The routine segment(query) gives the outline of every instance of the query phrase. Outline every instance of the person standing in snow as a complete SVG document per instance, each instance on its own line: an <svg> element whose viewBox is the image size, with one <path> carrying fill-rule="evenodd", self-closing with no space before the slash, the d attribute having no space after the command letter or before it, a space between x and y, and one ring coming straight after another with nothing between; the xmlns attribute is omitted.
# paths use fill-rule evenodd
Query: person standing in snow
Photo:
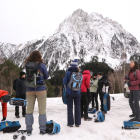
<svg viewBox="0 0 140 140"><path fill-rule="evenodd" d="M129 100L129 104L132 111L132 114L128 116L130 117L134 117L128 121L138 121L140 122L139 106L139 102L140 90L139 83L140 85L140 71L138 65L139 64L135 61L131 61L130 65L130 69L127 76L125 76L125 79L128 80L128 86L130 91Z"/></svg>
<svg viewBox="0 0 140 140"><path fill-rule="evenodd" d="M27 96L27 108L25 117L25 121L27 133L27 134L29 137L32 133L33 128L32 127L34 121L33 114L35 103L36 98L38 100L39 116L39 124L40 134L42 134L42 135L46 133L46 120L47 122L46 113L46 95L47 97L46 85L44 84L45 85L41 85L35 88L31 87L27 85L26 98ZM38 63L39 71L40 71L42 75L43 81L47 80L49 75L47 71L47 69L44 63L41 55L39 51L35 50L36 51L33 51L25 61L25 65L26 64L28 63L28 65L31 64L31 68L34 63L29 63L31 62L33 62ZM27 76L25 77L28 77L28 73ZM45 83L44 81L43 83ZM27 74L27 71L26 72Z"/></svg>
<svg viewBox="0 0 140 140"><path fill-rule="evenodd" d="M25 79L25 72L20 72L20 78L17 79L16 84L16 98L21 98L25 100L26 98L26 94ZM19 106L16 106L15 109L15 116L18 118L20 118L19 113ZM26 114L26 106L22 106L22 114L24 118Z"/></svg>
<svg viewBox="0 0 140 140"><path fill-rule="evenodd" d="M102 110L105 114L106 113L108 112L104 111L103 107L103 99L104 93L108 93L109 84L108 81L107 77L104 73L100 72L97 73L98 80L98 84L97 93L98 93L100 97L101 107L101 112ZM108 91L105 91L106 90Z"/></svg>
<svg viewBox="0 0 140 140"><path fill-rule="evenodd" d="M87 91L88 93L87 89L90 89L90 78L92 75L89 70L85 70L84 72L83 70L83 78L81 88L81 118L85 117L84 118L84 120L86 121L90 121L93 119L88 116L88 100ZM83 113L84 111L84 115Z"/></svg>
<svg viewBox="0 0 140 140"><path fill-rule="evenodd" d="M98 112L98 96L97 92L98 84L97 73L94 73L94 74L90 81L90 91L92 98L92 110L94 107L94 102L96 102L96 109Z"/></svg>
<svg viewBox="0 0 140 140"><path fill-rule="evenodd" d="M7 116L7 103L10 99L11 97L7 91L1 90L0 91L0 100L2 107L3 119L0 121L5 121Z"/></svg>
<svg viewBox="0 0 140 140"><path fill-rule="evenodd" d="M78 73L80 73L80 69L76 66L78 66L78 61L76 58L73 62L72 60L71 67L69 67L66 73L64 79L63 77L63 82L66 86L66 90L67 102L67 117L68 119L67 126L72 127L73 127L73 126L75 122L75 126L78 127L79 127L80 124L81 126L81 114L80 105L81 93L81 89L78 91L74 91L68 86L71 79L71 76L73 72ZM75 108L74 117L73 115L73 101L74 103ZM74 118L75 116L75 120L74 122ZM82 77L82 74L81 75Z"/></svg>

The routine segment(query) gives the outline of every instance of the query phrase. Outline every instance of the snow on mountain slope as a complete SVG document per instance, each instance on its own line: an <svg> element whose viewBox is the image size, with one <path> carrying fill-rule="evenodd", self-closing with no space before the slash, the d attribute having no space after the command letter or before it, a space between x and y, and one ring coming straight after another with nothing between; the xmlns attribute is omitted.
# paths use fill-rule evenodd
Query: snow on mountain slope
<svg viewBox="0 0 140 140"><path fill-rule="evenodd" d="M140 135L139 134L140 130L139 129L131 130L122 130L123 122L124 120L128 120L131 118L127 117L132 113L129 106L128 99L123 96L125 95L121 94L114 94L116 95L110 94L115 97L115 101L111 100L111 109L105 116L105 121L100 123L95 123L94 121L94 117L92 121L87 121L81 120L81 125L79 128L75 127L71 128L67 126L67 106L62 103L62 99L60 97L58 98L47 98L47 105L46 109L47 113L47 120L53 120L57 123L59 123L61 127L61 131L57 134L51 135L46 134L43 136L39 134L38 115L38 104L36 100L34 111L34 115L33 133L30 137L25 134L27 140L32 140L30 139L36 140L40 140L38 139L45 140L56 140L54 139L61 140L86 140L84 139L93 140L138 140L140 139ZM25 123L25 118L23 117L19 118L15 118L14 114L15 110L15 107L8 104L8 109L7 120L12 121L19 121L21 125L21 130L23 130L26 128ZM0 134L0 140L12 140L13 136L16 133L5 134L7 133L3 134L1 131ZM22 116L22 111L20 106L20 116ZM93 114L89 114L90 117L93 117ZM2 108L0 108L0 112L2 112ZM20 135L19 138L17 139L20 139Z"/></svg>
<svg viewBox="0 0 140 140"><path fill-rule="evenodd" d="M39 40L35 39L31 41L28 41L24 43L18 45L7 43L1 43L0 41L0 58L5 58L9 59L12 55L18 51L19 51L32 44L38 41Z"/></svg>
<svg viewBox="0 0 140 140"><path fill-rule="evenodd" d="M79 59L81 63L90 61L95 57L97 56L99 61L103 61L104 60L113 68L121 63L124 59L129 60L130 56L136 52L140 52L140 45L134 36L124 30L122 26L118 23L108 18L104 18L102 15L95 13L89 14L80 9L78 9L70 16L64 20L54 34L47 39L40 40L40 43L30 45L25 47L14 54L9 58L18 65L22 65L25 59L32 51L37 49L41 51L45 63L50 70L54 70L59 67L61 69L65 69L69 65L69 61L75 58Z"/></svg>

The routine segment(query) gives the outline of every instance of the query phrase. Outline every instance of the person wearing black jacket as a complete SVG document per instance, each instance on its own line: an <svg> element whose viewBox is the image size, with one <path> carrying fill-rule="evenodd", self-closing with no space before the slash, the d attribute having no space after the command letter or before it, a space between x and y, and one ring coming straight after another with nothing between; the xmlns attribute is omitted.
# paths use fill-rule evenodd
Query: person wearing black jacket
<svg viewBox="0 0 140 140"><path fill-rule="evenodd" d="M26 94L25 79L25 72L20 72L20 78L17 79L16 84L16 98L21 98L25 100L26 98ZM19 113L19 106L16 106L15 109L15 116L18 118L20 118ZM24 118L26 114L26 106L22 106L22 114Z"/></svg>
<svg viewBox="0 0 140 140"><path fill-rule="evenodd" d="M107 88L105 87L109 86L108 80L106 75L104 73L100 72L98 72L97 75L99 82L98 80L98 84L97 93L99 94L101 103L101 111L104 111L105 112L103 108L103 97L105 92L109 92L104 90Z"/></svg>

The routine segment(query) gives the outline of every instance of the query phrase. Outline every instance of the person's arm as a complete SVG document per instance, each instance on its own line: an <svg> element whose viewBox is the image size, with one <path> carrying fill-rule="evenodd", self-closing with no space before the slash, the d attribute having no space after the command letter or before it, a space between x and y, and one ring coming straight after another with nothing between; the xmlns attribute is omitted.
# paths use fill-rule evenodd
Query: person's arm
<svg viewBox="0 0 140 140"><path fill-rule="evenodd" d="M86 87L89 88L90 88L90 76L88 76L86 80Z"/></svg>
<svg viewBox="0 0 140 140"><path fill-rule="evenodd" d="M49 74L47 70L47 66L46 68L45 64L41 65L43 66L43 70L44 80L47 80L49 76Z"/></svg>
<svg viewBox="0 0 140 140"><path fill-rule="evenodd" d="M137 70L136 75L136 81L132 81L131 84L132 85L136 85L140 84L140 70Z"/></svg>
<svg viewBox="0 0 140 140"><path fill-rule="evenodd" d="M64 78L63 77L63 82L66 86L67 85L70 79L69 72L67 71Z"/></svg>
<svg viewBox="0 0 140 140"><path fill-rule="evenodd" d="M2 107L3 119L5 118L6 121L7 113L7 103L2 103Z"/></svg>
<svg viewBox="0 0 140 140"><path fill-rule="evenodd" d="M16 95L17 97L20 93L19 88L20 84L20 80L18 79L17 78L16 85Z"/></svg>

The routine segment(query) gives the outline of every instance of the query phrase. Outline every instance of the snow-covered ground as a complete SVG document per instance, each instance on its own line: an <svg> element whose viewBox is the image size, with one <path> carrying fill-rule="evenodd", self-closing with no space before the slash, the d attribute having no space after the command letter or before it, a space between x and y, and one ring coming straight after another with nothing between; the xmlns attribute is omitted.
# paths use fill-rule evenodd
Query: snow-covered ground
<svg viewBox="0 0 140 140"><path fill-rule="evenodd" d="M46 134L42 136L43 135L39 135L38 120L38 107L37 100L35 106L34 113L34 117L33 134L30 136L26 136L26 140L56 140L86 140L84 139L93 140L139 140L140 138L140 130L122 130L121 128L123 125L123 121L129 119L129 117L128 117L131 113L131 112L128 101L123 95L124 94L119 94L113 95L114 94L110 95L113 97L114 95L115 99L115 101L111 100L111 109L106 115L105 121L101 123L95 123L94 121L94 117L92 121L85 121L82 119L81 123L82 123L80 127L78 128L74 126L73 128L67 127L67 106L62 103L62 99L60 98L48 98L47 101L47 120L53 120L61 125L61 129L60 133L54 135L50 135ZM15 107L8 104L8 115L7 120L12 121L20 121L21 125L22 125L21 129L25 129L25 119L22 117L18 119L14 116L15 110L14 112ZM13 136L16 133L4 134L0 132L0 140L12 140ZM90 117L93 117L93 114L89 114ZM20 110L20 117L21 115L21 108ZM1 109L0 107L0 111L1 113Z"/></svg>

